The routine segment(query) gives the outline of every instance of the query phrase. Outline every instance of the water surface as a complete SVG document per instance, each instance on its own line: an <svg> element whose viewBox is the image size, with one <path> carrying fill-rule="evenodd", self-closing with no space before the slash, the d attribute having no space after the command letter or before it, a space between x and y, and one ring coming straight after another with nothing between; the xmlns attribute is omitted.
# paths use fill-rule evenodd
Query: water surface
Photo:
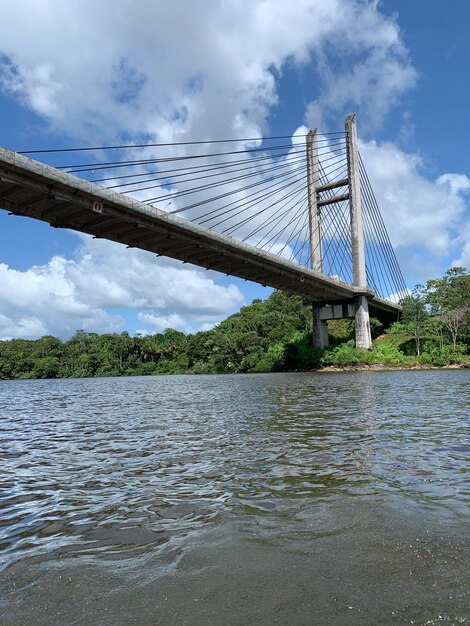
<svg viewBox="0 0 470 626"><path fill-rule="evenodd" d="M469 564L470 560L470 371L317 373L229 376L191 376L0 382L0 591L0 623L5 624L336 624L470 624Z"/></svg>

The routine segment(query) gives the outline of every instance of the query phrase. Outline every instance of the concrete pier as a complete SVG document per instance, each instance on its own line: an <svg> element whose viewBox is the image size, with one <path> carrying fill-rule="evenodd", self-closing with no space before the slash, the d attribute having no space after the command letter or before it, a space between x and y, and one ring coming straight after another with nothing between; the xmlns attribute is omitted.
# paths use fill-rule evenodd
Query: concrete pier
<svg viewBox="0 0 470 626"><path fill-rule="evenodd" d="M369 307L365 257L365 251L357 140L356 115L351 113L345 121L346 141L346 152L348 167L348 178L321 184L318 156L317 129L313 129L308 133L306 143L310 237L310 256L312 269L323 273L321 218L322 207L349 200L350 213L352 272L356 295L350 302L354 307L338 307L324 306L318 301L313 302L313 346L320 348L328 347L328 335L327 320L355 316L355 342L357 348L368 350L372 345L369 316ZM321 199L319 193L348 186L348 193L338 194ZM330 317L337 308L336 316Z"/></svg>
<svg viewBox="0 0 470 626"><path fill-rule="evenodd" d="M369 318L369 307L366 295L367 291L367 286L364 237L362 211L357 139L356 115L352 113L347 118L345 124L348 168L350 213L352 256L353 284L359 290L363 289L364 293L356 297L356 313L355 317L356 347L367 350L372 347L372 342Z"/></svg>

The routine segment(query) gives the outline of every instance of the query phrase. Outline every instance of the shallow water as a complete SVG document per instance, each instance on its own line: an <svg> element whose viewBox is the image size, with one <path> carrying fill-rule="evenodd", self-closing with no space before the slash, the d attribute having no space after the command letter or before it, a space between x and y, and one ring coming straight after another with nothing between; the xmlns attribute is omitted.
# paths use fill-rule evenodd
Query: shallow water
<svg viewBox="0 0 470 626"><path fill-rule="evenodd" d="M0 591L0 623L5 624L377 624L470 624L469 564L470 560L470 370L463 371L319 373L228 376L193 376L0 382Z"/></svg>

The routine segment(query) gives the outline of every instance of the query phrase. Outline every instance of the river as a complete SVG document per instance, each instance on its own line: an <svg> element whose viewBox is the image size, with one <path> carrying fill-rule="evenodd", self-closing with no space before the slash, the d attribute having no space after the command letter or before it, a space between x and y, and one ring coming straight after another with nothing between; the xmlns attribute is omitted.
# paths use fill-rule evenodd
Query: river
<svg viewBox="0 0 470 626"><path fill-rule="evenodd" d="M28 381L0 381L0 621L1 625L137 624L222 626L283 624L287 625L470 624L470 370L149 377Z"/></svg>

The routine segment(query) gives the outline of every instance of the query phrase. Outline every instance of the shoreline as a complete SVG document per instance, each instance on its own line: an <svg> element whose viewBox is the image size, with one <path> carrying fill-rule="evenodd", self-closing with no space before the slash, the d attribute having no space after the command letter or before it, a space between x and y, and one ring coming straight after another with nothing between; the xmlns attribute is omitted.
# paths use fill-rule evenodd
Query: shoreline
<svg viewBox="0 0 470 626"><path fill-rule="evenodd" d="M0 382L19 381L45 381L98 379L110 378L114 379L125 378L144 377L148 378L166 376L242 376L254 374L259 375L269 374L312 373L329 373L377 371L418 371L457 370L470 369L470 364L449 364L442 366L436 366L424 364L415 364L411 365L401 364L390 364L375 363L369 364L328 365L323 367L308 369L299 369L283 370L272 372L236 372L202 373L187 372L175 373L157 373L141 374L143 373L116 375L75 377L73 376L65 377L43 378L18 378L0 379Z"/></svg>
<svg viewBox="0 0 470 626"><path fill-rule="evenodd" d="M426 370L447 370L468 369L470 368L470 364L449 364L441 366L436 366L425 364L415 364L411 365L401 364L390 364L377 363L373 364L360 364L338 365L329 365L311 371L324 372L362 371L391 371Z"/></svg>

